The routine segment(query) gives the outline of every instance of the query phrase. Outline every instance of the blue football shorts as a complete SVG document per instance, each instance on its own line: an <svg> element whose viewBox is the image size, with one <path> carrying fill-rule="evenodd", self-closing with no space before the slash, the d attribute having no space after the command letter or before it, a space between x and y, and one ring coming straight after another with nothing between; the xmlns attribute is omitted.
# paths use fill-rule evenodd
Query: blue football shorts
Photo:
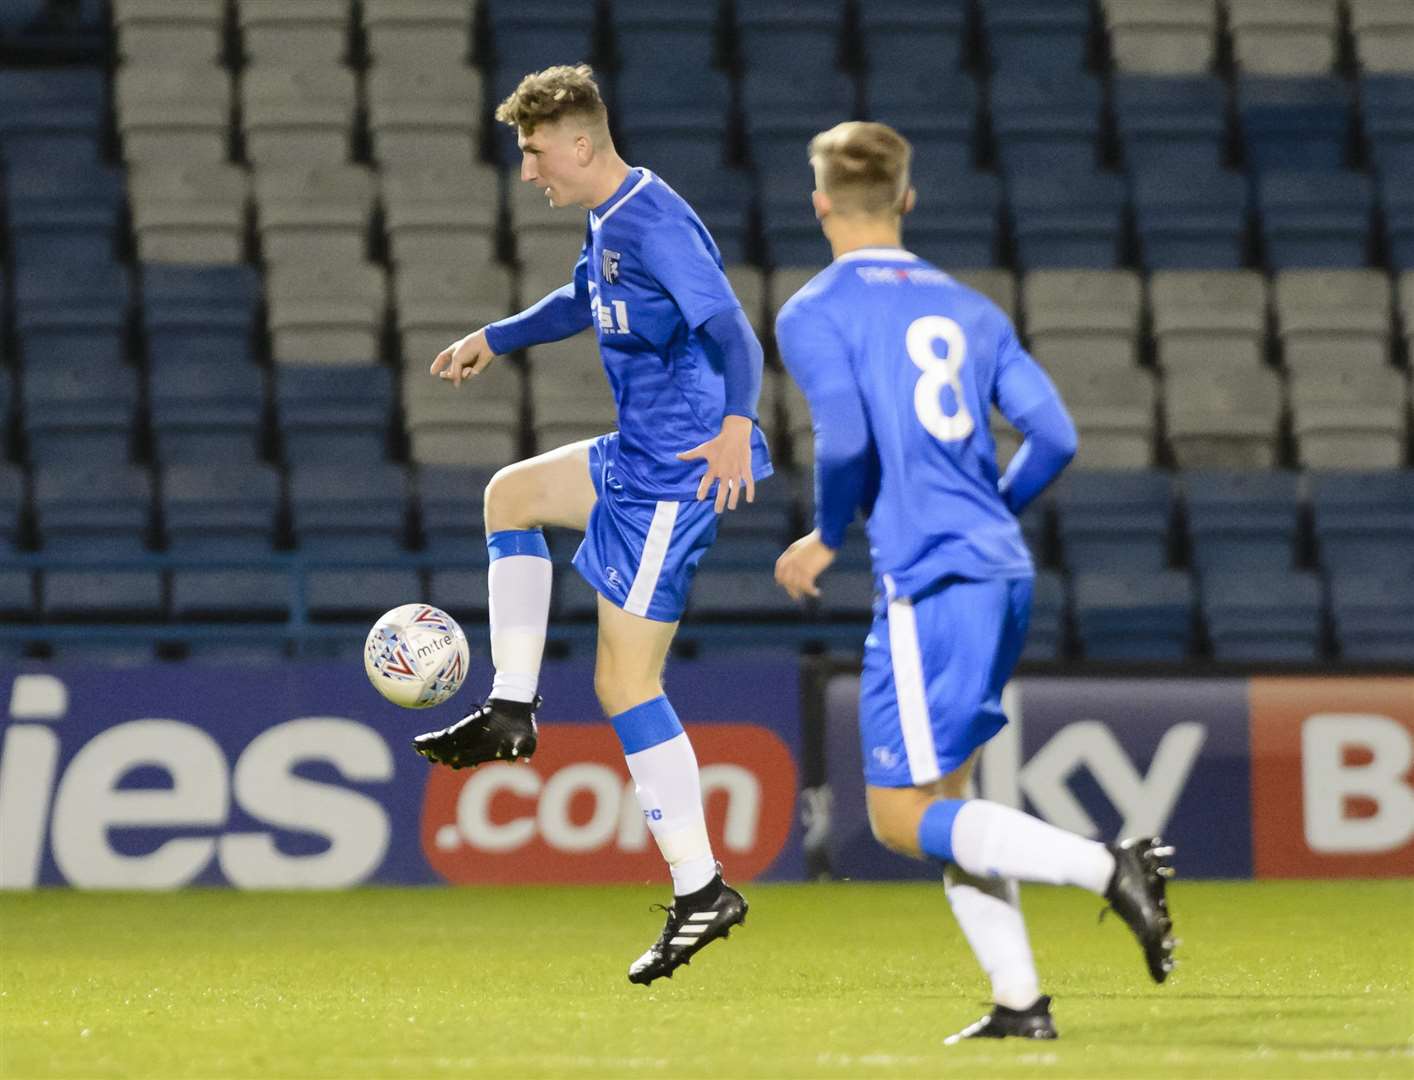
<svg viewBox="0 0 1414 1080"><path fill-rule="evenodd" d="M860 727L866 783L873 786L904 787L931 783L959 767L1006 724L1000 697L1022 651L1030 613L1032 577L984 581L944 579L912 598L895 597L882 600L866 642L860 694Z"/></svg>
<svg viewBox="0 0 1414 1080"><path fill-rule="evenodd" d="M587 523L584 539L573 558L574 566L596 591L627 612L657 621L673 622L682 618L697 565L717 536L718 520L712 499L673 501L636 496L625 490L614 469L619 434L613 433L596 438L589 447L589 468L598 498Z"/></svg>

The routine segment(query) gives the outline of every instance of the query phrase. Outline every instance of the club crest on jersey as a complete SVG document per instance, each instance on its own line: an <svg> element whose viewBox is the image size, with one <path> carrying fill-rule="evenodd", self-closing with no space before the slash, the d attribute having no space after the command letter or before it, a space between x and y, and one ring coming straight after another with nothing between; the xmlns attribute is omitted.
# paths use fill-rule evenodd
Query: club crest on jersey
<svg viewBox="0 0 1414 1080"><path fill-rule="evenodd" d="M619 277L619 271L621 256L619 252L606 249L602 252L602 279L605 284L615 284Z"/></svg>

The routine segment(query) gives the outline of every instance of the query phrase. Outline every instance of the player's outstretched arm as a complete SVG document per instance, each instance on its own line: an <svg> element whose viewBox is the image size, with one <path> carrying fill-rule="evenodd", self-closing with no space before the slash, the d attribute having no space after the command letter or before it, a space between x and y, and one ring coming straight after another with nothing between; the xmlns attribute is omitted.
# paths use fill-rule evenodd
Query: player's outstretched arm
<svg viewBox="0 0 1414 1080"><path fill-rule="evenodd" d="M459 388L463 380L480 373L497 354L488 343L484 327L467 335L440 352L431 365L431 374L452 382L455 387Z"/></svg>

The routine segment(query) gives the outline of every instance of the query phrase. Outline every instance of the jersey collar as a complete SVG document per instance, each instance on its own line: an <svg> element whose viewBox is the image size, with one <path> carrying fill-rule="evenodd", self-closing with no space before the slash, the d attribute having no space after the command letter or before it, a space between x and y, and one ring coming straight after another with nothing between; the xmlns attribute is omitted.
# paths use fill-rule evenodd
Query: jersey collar
<svg viewBox="0 0 1414 1080"><path fill-rule="evenodd" d="M655 178L647 168L638 168L642 175L635 180L632 168L622 185L610 198L590 212L589 217L591 229L598 230L606 220Z"/></svg>
<svg viewBox="0 0 1414 1080"><path fill-rule="evenodd" d="M863 248L854 250L838 257L833 261L841 262L867 260L874 261L896 261L907 262L918 261L918 256L906 250L899 248L884 248Z"/></svg>

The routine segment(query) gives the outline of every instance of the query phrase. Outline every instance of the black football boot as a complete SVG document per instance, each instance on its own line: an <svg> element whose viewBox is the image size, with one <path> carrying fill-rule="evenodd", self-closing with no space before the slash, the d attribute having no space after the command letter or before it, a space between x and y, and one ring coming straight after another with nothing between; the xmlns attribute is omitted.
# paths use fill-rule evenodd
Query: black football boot
<svg viewBox="0 0 1414 1080"><path fill-rule="evenodd" d="M1042 994L1028 1009L1018 1010L995 1004L992 1011L961 1031L946 1038L943 1045L953 1045L967 1039L1016 1037L1020 1038L1053 1040L1058 1037L1050 1012L1051 997Z"/></svg>
<svg viewBox="0 0 1414 1080"><path fill-rule="evenodd" d="M724 883L719 873L710 884L692 895L674 897L673 906L654 905L654 909L667 911L665 928L654 945L629 967L628 977L631 982L645 986L661 976L671 977L678 967L689 963L693 956L712 941L728 937L732 927L744 923L749 904L740 893Z"/></svg>
<svg viewBox="0 0 1414 1080"><path fill-rule="evenodd" d="M542 704L538 695L532 703L525 703L493 698L456 723L446 728L418 735L413 740L414 749L431 762L459 769L497 760L528 759L536 750L538 730L534 713Z"/></svg>
<svg viewBox="0 0 1414 1080"><path fill-rule="evenodd" d="M1149 973L1156 983L1162 983L1176 965L1172 953L1177 941L1172 935L1173 925L1166 904L1166 881L1175 875L1170 860L1176 850L1158 837L1137 837L1107 845L1115 860L1115 870L1105 894L1110 906L1131 929L1143 949Z"/></svg>

